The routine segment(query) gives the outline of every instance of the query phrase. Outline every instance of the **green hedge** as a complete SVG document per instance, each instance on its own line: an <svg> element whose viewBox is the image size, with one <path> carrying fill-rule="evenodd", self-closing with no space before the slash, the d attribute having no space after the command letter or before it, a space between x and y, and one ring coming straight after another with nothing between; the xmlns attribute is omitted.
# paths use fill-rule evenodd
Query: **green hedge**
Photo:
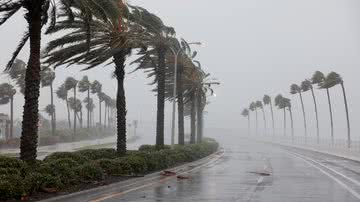
<svg viewBox="0 0 360 202"><path fill-rule="evenodd" d="M81 184L97 182L113 176L137 176L165 169L196 160L207 156L215 152L218 148L218 144L212 140L207 140L200 144L181 146L176 146L173 148L166 146L160 149L150 145L145 145L140 147L139 151L129 151L126 156L118 156L115 149L84 150L75 152L58 152L50 155L31 168L21 161L15 158L0 156L0 200L19 199L23 196L48 189L60 191Z"/></svg>

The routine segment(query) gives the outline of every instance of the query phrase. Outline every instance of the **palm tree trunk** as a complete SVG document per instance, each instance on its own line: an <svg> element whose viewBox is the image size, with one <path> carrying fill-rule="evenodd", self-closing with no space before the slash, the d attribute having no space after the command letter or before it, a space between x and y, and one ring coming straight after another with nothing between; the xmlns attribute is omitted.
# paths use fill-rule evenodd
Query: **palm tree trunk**
<svg viewBox="0 0 360 202"><path fill-rule="evenodd" d="M283 111L284 113L284 136L286 136L286 108L282 109L285 111Z"/></svg>
<svg viewBox="0 0 360 202"><path fill-rule="evenodd" d="M26 68L25 85L25 100L23 116L22 127L22 132L20 146L20 159L29 163L33 163L36 161L37 153L38 128L39 120L39 108L40 84L40 60L41 38L42 18L41 18L44 1L37 2L31 1L28 9L27 20L29 25L30 43L30 54L28 63L28 67Z"/></svg>
<svg viewBox="0 0 360 202"><path fill-rule="evenodd" d="M74 141L76 136L77 122L76 113L77 113L75 109L74 110L74 120L73 135L73 139ZM74 90L74 100L76 104L76 85L73 90Z"/></svg>
<svg viewBox="0 0 360 202"><path fill-rule="evenodd" d="M271 100L270 102L270 107L271 111L272 121L273 135L275 135L275 126L274 119L273 108Z"/></svg>
<svg viewBox="0 0 360 202"><path fill-rule="evenodd" d="M343 93L345 107L347 122L347 145L349 149L351 146L351 138L350 123L349 114L348 105L346 93L344 85L344 84L342 81L341 85Z"/></svg>
<svg viewBox="0 0 360 202"><path fill-rule="evenodd" d="M12 96L10 100L10 139L13 139L13 126L14 120L13 122L14 107L13 100L14 102L14 97Z"/></svg>
<svg viewBox="0 0 360 202"><path fill-rule="evenodd" d="M202 128L203 130L202 125L203 117L202 100L200 92L197 96L197 107L196 105L197 109L197 143L201 143L202 141L202 132L203 134Z"/></svg>
<svg viewBox="0 0 360 202"><path fill-rule="evenodd" d="M106 128L107 124L107 104L108 103L104 102L105 105L104 110L104 128Z"/></svg>
<svg viewBox="0 0 360 202"><path fill-rule="evenodd" d="M326 89L327 93L329 108L330 115L331 127L331 137L332 145L334 145L334 128L333 117L332 108L330 94L329 89Z"/></svg>
<svg viewBox="0 0 360 202"><path fill-rule="evenodd" d="M87 127L89 130L90 126L90 120L91 122L90 117L90 110L91 109L87 108ZM90 88L89 88L87 93L88 101L89 103L90 101Z"/></svg>
<svg viewBox="0 0 360 202"><path fill-rule="evenodd" d="M302 94L300 91L299 94L301 102L302 109L303 115L304 124L305 136L305 142L307 142L307 126L306 115L303 99Z"/></svg>
<svg viewBox="0 0 360 202"><path fill-rule="evenodd" d="M195 144L196 140L196 105L195 92L192 92L191 95L191 118L190 116L191 124L191 133L190 144Z"/></svg>
<svg viewBox="0 0 360 202"><path fill-rule="evenodd" d="M257 109L255 109L256 121L256 135L258 135L258 116Z"/></svg>
<svg viewBox="0 0 360 202"><path fill-rule="evenodd" d="M51 100L51 105L54 111L53 112L51 116L51 120L52 132L52 136L55 136L56 125L55 118L55 109L54 102L53 89L53 85L51 82L50 86Z"/></svg>
<svg viewBox="0 0 360 202"><path fill-rule="evenodd" d="M66 96L66 104L67 108L68 120L69 129L71 129L71 122L70 113L70 109L68 99Z"/></svg>
<svg viewBox="0 0 360 202"><path fill-rule="evenodd" d="M319 121L318 112L317 103L315 95L313 88L311 88L312 95L314 103L315 109L316 118L317 130L317 141L318 145L320 143L320 139L319 126Z"/></svg>
<svg viewBox="0 0 360 202"><path fill-rule="evenodd" d="M265 132L264 132L266 135L267 127L267 123L265 113L264 108L260 108L262 109L263 116L264 126Z"/></svg>
<svg viewBox="0 0 360 202"><path fill-rule="evenodd" d="M101 131L102 125L102 115L101 117L102 113L102 107L100 97L99 100L99 128Z"/></svg>
<svg viewBox="0 0 360 202"><path fill-rule="evenodd" d="M294 140L294 128L293 117L292 110L293 109L289 108L290 117L291 123L291 130L292 140Z"/></svg>
<svg viewBox="0 0 360 202"><path fill-rule="evenodd" d="M165 59L166 49L161 47L158 50L159 63L158 66L159 67L157 72L158 80L158 85L157 92L158 90L157 101L157 115L156 136L156 146L160 147L164 146L164 129L165 109Z"/></svg>
<svg viewBox="0 0 360 202"><path fill-rule="evenodd" d="M185 139L184 132L184 109L183 90L183 67L179 67L178 78L177 80L178 82L177 88L178 98L178 137L178 141L179 145L183 145L185 144L184 137Z"/></svg>
<svg viewBox="0 0 360 202"><path fill-rule="evenodd" d="M118 154L123 155L125 155L127 150L126 143L126 112L127 114L126 106L126 102L124 85L125 73L125 62L126 54L123 49L122 51L120 51L114 55L114 61L116 66L115 69L115 74L117 79L118 85L116 104L117 106L117 150Z"/></svg>

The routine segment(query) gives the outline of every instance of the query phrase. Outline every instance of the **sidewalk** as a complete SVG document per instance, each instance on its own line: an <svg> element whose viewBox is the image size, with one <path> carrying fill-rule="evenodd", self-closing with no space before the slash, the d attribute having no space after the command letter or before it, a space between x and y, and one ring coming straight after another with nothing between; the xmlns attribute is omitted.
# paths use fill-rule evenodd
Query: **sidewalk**
<svg viewBox="0 0 360 202"><path fill-rule="evenodd" d="M320 139L320 143L318 144L316 139L312 138L307 138L307 140L303 137L294 137L294 140L290 137L278 136L258 136L254 137L249 138L254 140L259 141L270 143L277 144L290 147L294 147L298 148L327 154L348 159L360 162L360 142L352 142L352 148L347 148L346 140L335 140L333 146L330 140Z"/></svg>

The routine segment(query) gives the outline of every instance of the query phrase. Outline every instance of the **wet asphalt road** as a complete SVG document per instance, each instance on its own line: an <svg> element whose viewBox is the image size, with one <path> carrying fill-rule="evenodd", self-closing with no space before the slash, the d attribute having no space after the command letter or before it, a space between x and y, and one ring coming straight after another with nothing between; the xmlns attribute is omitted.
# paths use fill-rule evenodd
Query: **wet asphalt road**
<svg viewBox="0 0 360 202"><path fill-rule="evenodd" d="M189 202L236 202L251 201L256 202L260 201L271 202L311 202L315 201L328 202L341 202L360 201L360 163L327 155L295 149L286 148L237 138L239 141L228 141L233 138L229 136L221 139L224 144L225 152L223 156L219 160L196 171L188 174L191 178L187 180L179 180L175 178L168 181L162 181L139 190L127 192L123 194L116 194L103 200L94 200L98 201L115 202L122 201L157 202L170 202L174 201Z"/></svg>

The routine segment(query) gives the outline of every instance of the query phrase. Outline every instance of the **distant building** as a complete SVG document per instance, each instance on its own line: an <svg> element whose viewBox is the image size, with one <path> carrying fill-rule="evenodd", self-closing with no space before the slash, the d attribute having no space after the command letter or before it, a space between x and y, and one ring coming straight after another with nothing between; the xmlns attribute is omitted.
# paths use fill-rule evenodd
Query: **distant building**
<svg viewBox="0 0 360 202"><path fill-rule="evenodd" d="M9 135L9 129L10 123L9 116L5 114L1 113L0 114L0 140L6 140Z"/></svg>

